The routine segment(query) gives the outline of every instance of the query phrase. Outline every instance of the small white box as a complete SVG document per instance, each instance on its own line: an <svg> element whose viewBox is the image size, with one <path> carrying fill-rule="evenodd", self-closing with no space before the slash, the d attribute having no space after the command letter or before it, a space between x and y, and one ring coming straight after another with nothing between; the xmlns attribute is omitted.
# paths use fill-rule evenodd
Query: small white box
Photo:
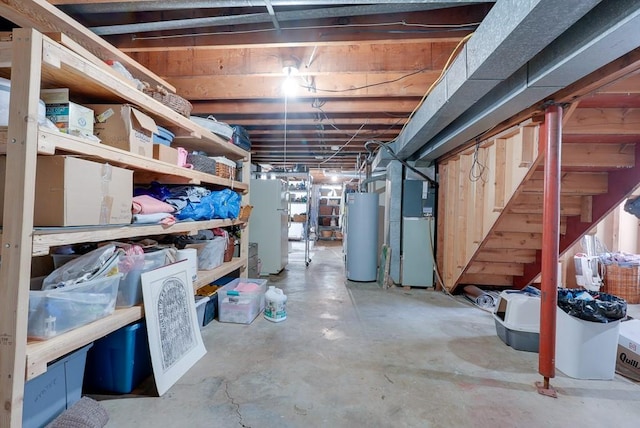
<svg viewBox="0 0 640 428"><path fill-rule="evenodd" d="M622 322L620 324L618 345L616 363L616 372L628 378L638 381L640 381L640 320L635 319Z"/></svg>
<svg viewBox="0 0 640 428"><path fill-rule="evenodd" d="M585 321L569 315L557 307L556 338L556 368L568 376L574 378L582 379L611 380L615 376L616 356L620 324L620 320L607 323Z"/></svg>
<svg viewBox="0 0 640 428"><path fill-rule="evenodd" d="M61 88L59 89L42 89L41 96L46 105L46 116L63 132L71 134L76 133L83 135L93 135L94 127L94 114L93 110L84 106L74 103L69 100L69 88Z"/></svg>

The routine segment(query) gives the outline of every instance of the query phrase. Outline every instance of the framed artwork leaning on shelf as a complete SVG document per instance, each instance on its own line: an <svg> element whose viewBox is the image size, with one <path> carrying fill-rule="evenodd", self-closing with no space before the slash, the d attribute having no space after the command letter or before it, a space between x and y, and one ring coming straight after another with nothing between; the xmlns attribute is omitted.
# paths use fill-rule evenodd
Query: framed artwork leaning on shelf
<svg viewBox="0 0 640 428"><path fill-rule="evenodd" d="M196 313L192 284L189 274L189 269L187 261L179 261L142 274L141 278L145 313L151 359L155 381L160 397L201 358L206 352L201 336Z"/></svg>

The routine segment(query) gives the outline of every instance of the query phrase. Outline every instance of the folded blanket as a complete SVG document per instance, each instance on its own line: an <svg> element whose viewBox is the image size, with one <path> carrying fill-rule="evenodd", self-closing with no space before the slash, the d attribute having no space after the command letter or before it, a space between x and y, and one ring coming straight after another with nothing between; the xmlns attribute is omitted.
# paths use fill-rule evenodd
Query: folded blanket
<svg viewBox="0 0 640 428"><path fill-rule="evenodd" d="M176 223L176 219L172 214L168 213L157 213L153 214L133 214L133 223L138 224L160 224L168 226L172 225Z"/></svg>
<svg viewBox="0 0 640 428"><path fill-rule="evenodd" d="M132 208L132 214L144 214L167 213L172 213L176 211L175 207L171 205L154 198L148 195L142 195L133 197Z"/></svg>

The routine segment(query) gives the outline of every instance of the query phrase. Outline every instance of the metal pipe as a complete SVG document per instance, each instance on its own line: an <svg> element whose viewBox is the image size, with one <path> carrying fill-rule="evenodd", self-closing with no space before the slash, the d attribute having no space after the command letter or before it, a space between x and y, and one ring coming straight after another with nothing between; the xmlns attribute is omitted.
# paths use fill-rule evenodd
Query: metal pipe
<svg viewBox="0 0 640 428"><path fill-rule="evenodd" d="M544 378L544 385L548 387L550 378L555 377L555 351L556 329L557 292L559 240L560 206L560 175L561 153L562 109L558 104L547 105L545 112L545 155L543 218L542 249L542 270L539 349L539 372Z"/></svg>

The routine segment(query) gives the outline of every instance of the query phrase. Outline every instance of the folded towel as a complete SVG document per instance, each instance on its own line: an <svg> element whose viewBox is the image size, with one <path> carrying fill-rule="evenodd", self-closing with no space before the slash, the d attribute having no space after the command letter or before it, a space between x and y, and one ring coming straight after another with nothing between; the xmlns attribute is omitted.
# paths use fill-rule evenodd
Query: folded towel
<svg viewBox="0 0 640 428"><path fill-rule="evenodd" d="M167 213L175 213L175 207L171 205L154 198L148 195L142 195L133 197L132 206L132 214L144 214Z"/></svg>
<svg viewBox="0 0 640 428"><path fill-rule="evenodd" d="M160 224L168 226L172 225L176 223L176 219L172 214L168 213L157 213L153 214L133 214L133 224Z"/></svg>

